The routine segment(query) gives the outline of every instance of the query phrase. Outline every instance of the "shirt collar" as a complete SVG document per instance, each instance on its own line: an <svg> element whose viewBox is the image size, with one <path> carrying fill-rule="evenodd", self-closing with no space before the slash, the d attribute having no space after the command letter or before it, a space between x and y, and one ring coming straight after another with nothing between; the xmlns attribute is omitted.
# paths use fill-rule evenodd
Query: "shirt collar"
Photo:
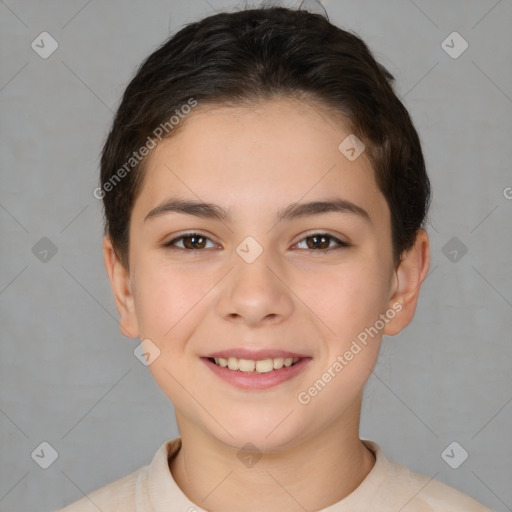
<svg viewBox="0 0 512 512"><path fill-rule="evenodd" d="M170 503L177 510L203 512L208 512L191 501L178 486L169 469L169 461L177 454L181 447L181 438L177 437L162 444L156 453L148 468L146 481L139 484L137 491L137 510L152 512L168 512ZM361 441L374 453L376 461L372 469L363 481L354 491L341 501L317 512L339 512L364 510L365 503L370 503L379 491L384 480L392 465L383 454L377 443L366 440ZM144 502L146 506L138 506Z"/></svg>

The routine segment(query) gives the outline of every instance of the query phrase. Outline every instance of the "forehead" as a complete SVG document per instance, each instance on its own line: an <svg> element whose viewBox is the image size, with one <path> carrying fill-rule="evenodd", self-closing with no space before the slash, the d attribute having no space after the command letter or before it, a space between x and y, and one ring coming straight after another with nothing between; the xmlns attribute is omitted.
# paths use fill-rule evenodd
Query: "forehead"
<svg viewBox="0 0 512 512"><path fill-rule="evenodd" d="M135 206L138 215L142 215L170 196L204 201L222 205L240 217L261 216L269 209L281 210L292 202L309 201L335 195L351 201L366 209L374 220L387 219L387 205L375 182L373 170L364 152L355 160L351 161L340 151L339 145L351 134L340 119L336 120L325 111L308 102L287 99L268 101L255 106L227 107L196 107L173 136L159 143L146 162L146 174L141 192Z"/></svg>

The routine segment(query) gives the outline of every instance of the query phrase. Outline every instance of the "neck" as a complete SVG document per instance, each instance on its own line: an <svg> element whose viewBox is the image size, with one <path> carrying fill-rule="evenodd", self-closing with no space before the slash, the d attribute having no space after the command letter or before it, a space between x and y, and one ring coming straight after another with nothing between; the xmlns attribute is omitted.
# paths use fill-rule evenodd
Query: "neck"
<svg viewBox="0 0 512 512"><path fill-rule="evenodd" d="M354 422L335 421L319 434L300 441L288 449L261 454L261 459L245 468L237 456L239 449L229 446L188 422L177 413L177 417L182 443L180 451L169 463L170 470L177 484L189 499L203 509L213 512L254 512L263 510L267 512L296 511L318 511L342 500L357 488L369 473L375 462L374 454L358 439L360 402L357 411L351 411L350 417L358 419Z"/></svg>

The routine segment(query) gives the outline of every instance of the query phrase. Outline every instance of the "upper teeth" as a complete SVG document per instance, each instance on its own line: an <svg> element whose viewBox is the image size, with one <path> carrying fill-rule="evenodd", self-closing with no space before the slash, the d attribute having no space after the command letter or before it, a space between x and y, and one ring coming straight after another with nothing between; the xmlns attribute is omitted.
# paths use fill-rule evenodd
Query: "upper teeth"
<svg viewBox="0 0 512 512"><path fill-rule="evenodd" d="M233 357L225 358L214 358L216 364L222 367L226 367L232 370L239 370L243 372L252 372L256 370L256 372L261 373L269 372L275 369L279 369L284 366L288 367L299 361L299 358L278 358L259 360L238 359Z"/></svg>

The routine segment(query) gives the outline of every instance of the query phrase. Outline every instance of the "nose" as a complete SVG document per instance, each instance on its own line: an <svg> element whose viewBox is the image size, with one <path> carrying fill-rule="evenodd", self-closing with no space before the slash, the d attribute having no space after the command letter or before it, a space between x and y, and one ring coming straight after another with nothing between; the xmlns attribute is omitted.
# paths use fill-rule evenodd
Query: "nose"
<svg viewBox="0 0 512 512"><path fill-rule="evenodd" d="M217 305L219 314L225 319L233 322L244 323L251 327L255 327L262 324L277 324L282 322L291 315L293 308L293 294L280 267L272 257L269 251L264 250L257 259L249 263L235 253L233 259L234 267L223 282L223 289Z"/></svg>

